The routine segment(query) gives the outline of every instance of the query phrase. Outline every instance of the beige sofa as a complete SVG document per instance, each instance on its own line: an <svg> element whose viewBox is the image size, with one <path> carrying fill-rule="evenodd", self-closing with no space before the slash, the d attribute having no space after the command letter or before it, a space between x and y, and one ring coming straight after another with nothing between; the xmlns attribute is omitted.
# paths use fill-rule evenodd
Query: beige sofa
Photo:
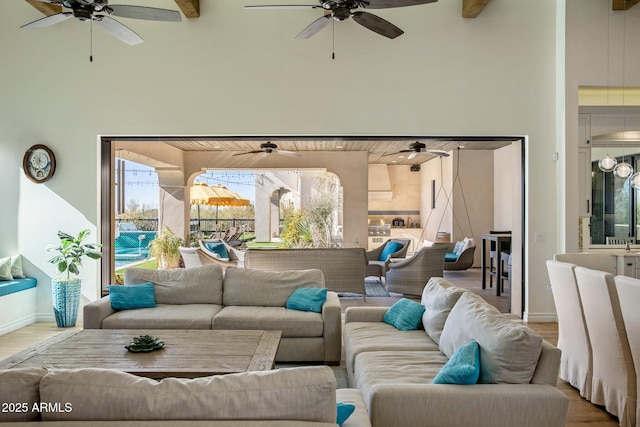
<svg viewBox="0 0 640 427"><path fill-rule="evenodd" d="M87 329L209 329L282 330L282 338L275 360L281 362L320 361L337 364L341 356L341 310L339 298L334 292L328 292L321 313L285 309L286 301L297 287L324 287L323 273L318 270L279 272L270 272L232 267L226 268L224 275L220 266L208 265L191 269L157 270L130 268L125 271L124 285L142 284L149 281L154 284L157 307L117 311L112 309L109 295L84 306L83 326Z"/></svg>
<svg viewBox="0 0 640 427"><path fill-rule="evenodd" d="M481 298L469 291L455 287L442 278L432 278L425 287L422 296L422 304L426 307L421 329L402 332L382 321L387 307L349 307L345 313L344 338L346 364L350 386L358 388L362 392L373 427L456 427L470 425L477 427L564 427L568 408L568 398L555 387L560 361L560 351L524 325L509 320ZM480 346L480 384L470 385L432 384L432 380L456 349L474 338Z"/></svg>
<svg viewBox="0 0 640 427"><path fill-rule="evenodd" d="M132 426L259 427L336 427L336 402L351 403L357 408L342 426L347 427L371 427L359 390L349 389L336 390L336 379L329 366L292 368L189 379L169 378L157 381L109 369L46 370L38 368L16 369L0 371L0 403L4 409L0 412L0 423L9 426L35 426L44 423L54 426L110 426L127 427Z"/></svg>
<svg viewBox="0 0 640 427"><path fill-rule="evenodd" d="M299 249L250 249L245 252L244 261L244 267L269 271L278 271L308 269L318 269L323 272L326 286L329 291L362 294L365 299L365 271L367 264L367 258L364 248L303 248Z"/></svg>

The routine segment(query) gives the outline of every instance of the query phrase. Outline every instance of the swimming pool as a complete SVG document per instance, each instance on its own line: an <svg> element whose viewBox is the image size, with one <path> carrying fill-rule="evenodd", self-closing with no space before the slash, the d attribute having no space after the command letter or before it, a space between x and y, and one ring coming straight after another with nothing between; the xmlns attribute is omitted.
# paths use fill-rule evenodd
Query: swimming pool
<svg viewBox="0 0 640 427"><path fill-rule="evenodd" d="M146 259L149 255L148 243L152 240L156 238L156 231L131 231L129 232L120 232L114 243L115 253L115 267L118 268L128 264Z"/></svg>

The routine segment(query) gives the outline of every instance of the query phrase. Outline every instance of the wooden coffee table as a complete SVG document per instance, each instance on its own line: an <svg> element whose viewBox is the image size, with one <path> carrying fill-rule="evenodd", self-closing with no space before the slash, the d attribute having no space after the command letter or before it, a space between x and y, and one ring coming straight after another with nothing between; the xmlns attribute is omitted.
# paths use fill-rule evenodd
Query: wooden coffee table
<svg viewBox="0 0 640 427"><path fill-rule="evenodd" d="M86 329L67 331L23 351L0 362L0 369L27 367L42 367L51 369L98 368L114 369L150 378L181 377L192 378L213 375L272 369L281 336L281 331L242 330L131 330ZM164 348L146 353L130 353L124 346L140 335L151 335L159 338L165 342Z"/></svg>

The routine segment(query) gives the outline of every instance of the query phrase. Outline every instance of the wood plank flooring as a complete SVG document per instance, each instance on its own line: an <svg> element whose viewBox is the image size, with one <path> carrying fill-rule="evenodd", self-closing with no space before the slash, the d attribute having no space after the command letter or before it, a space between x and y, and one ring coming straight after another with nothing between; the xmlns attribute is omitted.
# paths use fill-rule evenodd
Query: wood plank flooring
<svg viewBox="0 0 640 427"><path fill-rule="evenodd" d="M558 388L570 398L568 417L566 427L614 427L618 425L617 419L609 414L601 408L583 399L579 394L577 390L562 380L558 380ZM36 323L7 334L0 336L0 360L10 356L69 329L56 328L55 323ZM468 288L480 294L491 303L497 306L501 311L505 311L504 301L507 297L496 297L492 290L488 292L479 289L479 272L472 269L467 275L456 272L455 277L448 275L447 279L459 286ZM360 306L390 306L403 296L396 294L390 297L368 297L366 303L360 298L341 298L341 303L344 311L347 307ZM557 344L558 332L556 323L528 323L527 325L536 331L545 339L553 344ZM81 328L82 324L77 324L74 328Z"/></svg>

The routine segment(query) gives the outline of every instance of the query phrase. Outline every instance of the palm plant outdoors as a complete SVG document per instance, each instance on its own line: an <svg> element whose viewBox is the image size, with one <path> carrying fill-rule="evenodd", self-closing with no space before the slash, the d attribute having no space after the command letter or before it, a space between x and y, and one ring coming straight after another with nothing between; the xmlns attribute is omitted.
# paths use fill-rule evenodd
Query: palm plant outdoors
<svg viewBox="0 0 640 427"><path fill-rule="evenodd" d="M58 272L62 273L66 273L66 280L71 280L71 274L78 275L80 266L82 266L82 258L86 256L92 259L100 259L102 256L100 249L103 245L94 243L83 243L83 241L90 233L90 229L84 229L76 237L58 230L58 235L60 241L59 245L51 244L45 250L52 252L57 252L57 255L47 261L57 266Z"/></svg>

